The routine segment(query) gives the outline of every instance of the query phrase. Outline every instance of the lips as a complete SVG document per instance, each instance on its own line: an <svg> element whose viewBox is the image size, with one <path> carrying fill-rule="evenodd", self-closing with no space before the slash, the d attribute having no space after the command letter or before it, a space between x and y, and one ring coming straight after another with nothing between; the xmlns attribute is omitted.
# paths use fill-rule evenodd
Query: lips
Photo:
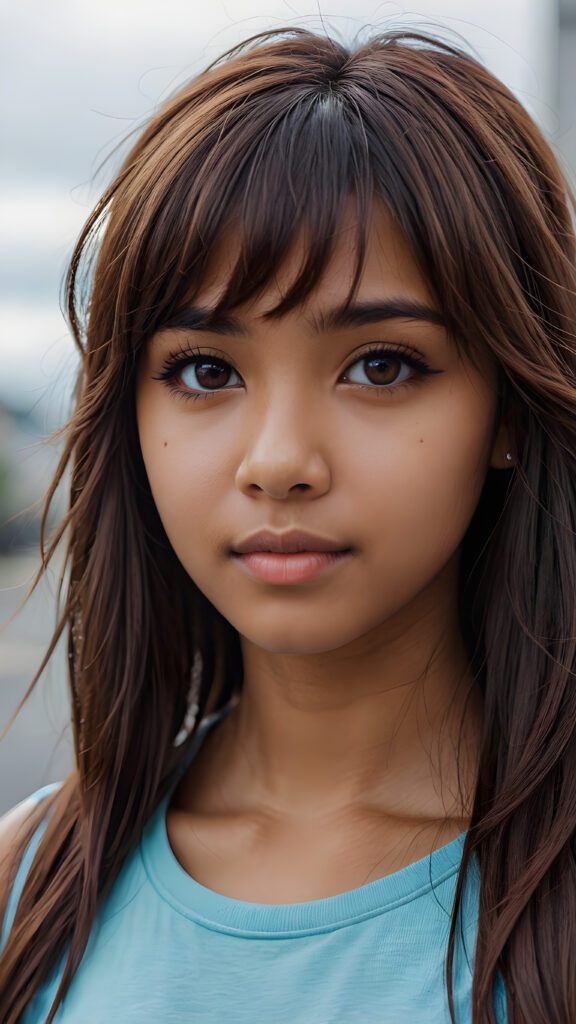
<svg viewBox="0 0 576 1024"><path fill-rule="evenodd" d="M300 552L349 552L350 547L328 538L300 531L291 531L281 534L268 530L264 530L250 536L233 548L232 554L247 554L253 552L270 552L288 554L294 554Z"/></svg>

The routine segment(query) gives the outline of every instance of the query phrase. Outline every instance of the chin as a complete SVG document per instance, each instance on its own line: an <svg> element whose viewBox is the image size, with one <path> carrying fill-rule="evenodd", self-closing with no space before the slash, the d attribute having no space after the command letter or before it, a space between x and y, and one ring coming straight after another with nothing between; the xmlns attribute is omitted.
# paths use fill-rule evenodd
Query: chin
<svg viewBox="0 0 576 1024"><path fill-rule="evenodd" d="M356 633L350 633L335 629L333 622L323 630L317 625L312 627L309 622L300 628L293 626L288 630L285 625L281 628L265 630L261 628L257 629L244 629L237 627L240 636L256 647L271 653L302 656L320 654L336 650L358 638Z"/></svg>

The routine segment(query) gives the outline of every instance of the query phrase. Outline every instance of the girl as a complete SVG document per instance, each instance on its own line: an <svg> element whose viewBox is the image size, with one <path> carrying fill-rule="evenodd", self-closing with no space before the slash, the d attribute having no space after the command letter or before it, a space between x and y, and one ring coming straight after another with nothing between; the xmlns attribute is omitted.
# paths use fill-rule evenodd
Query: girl
<svg viewBox="0 0 576 1024"><path fill-rule="evenodd" d="M521 105L485 69L456 48L419 34L386 33L356 52L307 31L289 30L254 38L194 79L150 122L87 224L72 260L68 283L70 323L83 357L77 404L51 497L70 464L70 510L43 557L45 566L64 537L69 542L65 605L55 639L67 629L76 769L61 785L41 790L4 819L3 932L0 1001L3 1024L220 1021L278 1024L441 1022L561 1024L576 1021L576 707L575 670L576 523L576 274L567 189L551 151Z"/></svg>

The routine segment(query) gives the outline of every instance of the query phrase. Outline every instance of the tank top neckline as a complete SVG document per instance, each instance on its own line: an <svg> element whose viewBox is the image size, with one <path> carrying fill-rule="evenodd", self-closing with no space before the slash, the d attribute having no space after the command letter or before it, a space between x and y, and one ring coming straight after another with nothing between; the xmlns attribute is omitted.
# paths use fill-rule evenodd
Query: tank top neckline
<svg viewBox="0 0 576 1024"><path fill-rule="evenodd" d="M280 904L261 904L240 900L220 894L198 883L182 866L172 850L167 832L166 817L169 802L178 782L190 764L210 729L223 720L234 706L228 705L203 719L191 746L184 756L173 784L144 829L139 849L148 879L160 897L179 914L209 929L244 937L263 938L288 938L333 931L390 911L396 907L416 899L439 887L459 870L466 832L462 833L447 844L396 872L352 890L330 897L300 903ZM451 897L446 906L447 914L451 913Z"/></svg>

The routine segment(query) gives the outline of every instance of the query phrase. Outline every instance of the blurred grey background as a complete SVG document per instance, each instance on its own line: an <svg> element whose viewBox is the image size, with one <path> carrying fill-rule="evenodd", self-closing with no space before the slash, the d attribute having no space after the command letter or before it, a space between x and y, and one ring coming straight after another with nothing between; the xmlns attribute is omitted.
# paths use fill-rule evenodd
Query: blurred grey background
<svg viewBox="0 0 576 1024"><path fill-rule="evenodd" d="M576 162L576 0L417 0L413 3L356 0L198 0L2 0L0 10L0 627L20 605L38 568L38 516L31 507L42 498L58 459L58 443L47 440L68 418L77 359L58 305L61 283L75 236L120 160L119 152L101 167L119 143L179 85L230 46L259 31L291 24L332 31L349 41L361 30L404 25L446 29L463 37L493 71L509 85L541 125L571 178ZM65 667L62 644L0 745L0 813L45 783L63 778L73 765ZM29 601L0 634L0 733L5 729L40 664L56 620L56 595L59 569L57 563Z"/></svg>

